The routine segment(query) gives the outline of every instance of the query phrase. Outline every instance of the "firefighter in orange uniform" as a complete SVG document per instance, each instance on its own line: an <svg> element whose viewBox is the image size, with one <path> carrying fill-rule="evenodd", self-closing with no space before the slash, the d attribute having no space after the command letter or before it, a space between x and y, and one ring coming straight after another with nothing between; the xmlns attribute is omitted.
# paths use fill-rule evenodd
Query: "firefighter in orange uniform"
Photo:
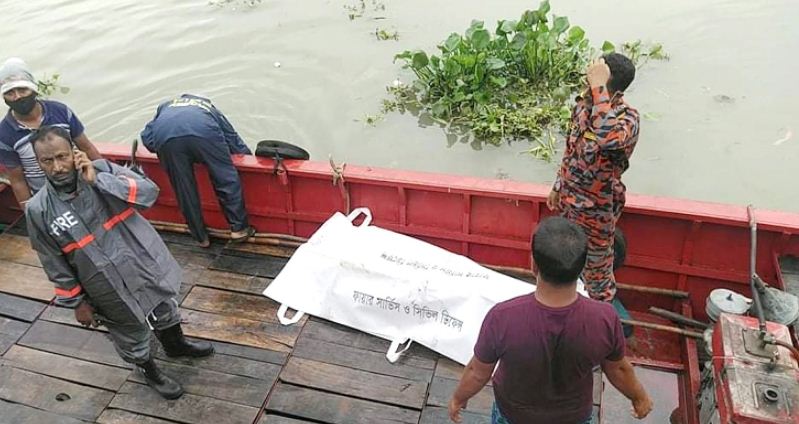
<svg viewBox="0 0 799 424"><path fill-rule="evenodd" d="M598 300L613 302L622 317L626 314L619 302L615 301L616 287L613 271L613 247L615 227L624 206L626 189L620 177L629 168L629 161L638 140L640 119L637 110L629 106L624 99L624 91L634 79L635 67L629 58L617 53L610 53L591 63L587 70L588 90L577 98L572 115L572 121L561 165L547 203L550 210L558 210L561 215L580 225L588 236L589 244L588 259L582 278L591 297Z"/></svg>

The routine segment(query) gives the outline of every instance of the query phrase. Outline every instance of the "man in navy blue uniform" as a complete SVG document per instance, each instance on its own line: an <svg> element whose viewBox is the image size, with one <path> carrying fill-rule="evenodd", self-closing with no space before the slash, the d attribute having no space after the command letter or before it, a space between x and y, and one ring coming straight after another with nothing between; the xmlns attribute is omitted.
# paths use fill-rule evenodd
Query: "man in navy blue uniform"
<svg viewBox="0 0 799 424"><path fill-rule="evenodd" d="M239 175L231 159L231 154L253 154L224 115L206 98L189 94L184 95L160 104L154 117L141 133L143 144L152 152L157 154L162 165L168 174L180 208L186 220L191 233L201 246L206 247L210 245L209 237L203 219L199 195L197 190L193 164L198 163L205 164L222 209L231 228L231 240L243 241L255 234L255 229L249 226Z"/></svg>
<svg viewBox="0 0 799 424"><path fill-rule="evenodd" d="M10 58L0 68L0 91L9 110L0 123L0 167L7 170L12 189L18 202L24 205L31 198L32 194L44 187L46 178L36 159L30 140L31 132L43 126L56 126L66 130L78 149L86 153L90 160L102 159L100 154L84 133L84 126L72 110L64 104L56 101L39 99L38 86L32 74L23 60L18 58Z"/></svg>

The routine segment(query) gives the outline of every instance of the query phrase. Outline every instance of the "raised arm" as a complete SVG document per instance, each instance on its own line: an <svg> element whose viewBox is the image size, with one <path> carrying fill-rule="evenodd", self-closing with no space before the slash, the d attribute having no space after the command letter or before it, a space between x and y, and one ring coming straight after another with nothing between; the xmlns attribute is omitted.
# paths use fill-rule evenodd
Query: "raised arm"
<svg viewBox="0 0 799 424"><path fill-rule="evenodd" d="M102 192L108 194L139 208L148 208L154 204L160 191L158 186L153 182L147 178L136 173L128 169L105 160L93 161L96 174L94 185Z"/></svg>

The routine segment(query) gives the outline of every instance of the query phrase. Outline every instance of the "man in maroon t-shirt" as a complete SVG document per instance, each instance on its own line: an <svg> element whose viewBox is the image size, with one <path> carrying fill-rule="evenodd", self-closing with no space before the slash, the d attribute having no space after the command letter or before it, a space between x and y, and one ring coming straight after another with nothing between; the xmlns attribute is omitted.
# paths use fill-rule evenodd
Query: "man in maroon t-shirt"
<svg viewBox="0 0 799 424"><path fill-rule="evenodd" d="M641 419L651 411L652 402L636 377L632 366L625 357L625 341L619 317L611 305L579 296L576 291L576 281L586 262L587 240L580 227L563 218L555 217L541 221L534 235L532 247L538 287L534 293L499 303L489 311L485 318L471 359L449 404L449 414L453 421L460 422L460 410L466 407L467 401L485 386L498 363L493 379L495 398L492 419L493 424L575 424L592 423L592 405L593 369L600 364L611 383L632 402L634 417Z"/></svg>

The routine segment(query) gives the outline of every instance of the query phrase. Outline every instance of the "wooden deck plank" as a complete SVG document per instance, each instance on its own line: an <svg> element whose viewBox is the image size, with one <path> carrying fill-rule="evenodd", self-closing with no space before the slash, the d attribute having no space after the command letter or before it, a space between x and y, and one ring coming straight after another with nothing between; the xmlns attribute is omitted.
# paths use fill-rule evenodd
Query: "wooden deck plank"
<svg viewBox="0 0 799 424"><path fill-rule="evenodd" d="M115 350L111 341L105 333L44 321L36 321L17 344L48 352L113 366L127 368L133 367L121 359Z"/></svg>
<svg viewBox="0 0 799 424"><path fill-rule="evenodd" d="M356 424L395 424L400 423L417 424L420 416L419 411L358 399L336 394L322 392L310 389L279 383L272 393L267 405L267 410L303 419L314 420L327 423Z"/></svg>
<svg viewBox="0 0 799 424"><path fill-rule="evenodd" d="M288 261L288 259L284 258L254 254L243 252L237 252L225 251L220 255L209 265L209 269L224 271L268 278L275 278L279 273Z"/></svg>
<svg viewBox="0 0 799 424"><path fill-rule="evenodd" d="M130 370L128 369L99 364L28 348L23 346L15 345L3 357L8 363L17 368L81 384L112 391L118 390L129 376Z"/></svg>
<svg viewBox="0 0 799 424"><path fill-rule="evenodd" d="M0 399L23 404L47 411L80 419L94 421L115 395L111 392L89 387L26 371L13 367L7 362L3 362L0 367ZM67 394L71 399L62 401L57 400L56 396L63 393Z"/></svg>
<svg viewBox="0 0 799 424"><path fill-rule="evenodd" d="M277 415L267 414L262 416L261 420L259 420L258 424L314 424L314 422L285 417Z"/></svg>
<svg viewBox="0 0 799 424"><path fill-rule="evenodd" d="M428 406L423 410L419 424L451 424L452 422L449 417L448 409L445 407L440 407ZM462 424L491 424L491 415L483 415L467 411L461 411Z"/></svg>
<svg viewBox="0 0 799 424"><path fill-rule="evenodd" d="M21 297L0 293L0 315L23 321L30 322L36 319L46 306L45 303L27 299Z"/></svg>
<svg viewBox="0 0 799 424"><path fill-rule="evenodd" d="M27 331L31 324L4 317L0 317L0 355L3 355L13 344L17 342L22 335Z"/></svg>
<svg viewBox="0 0 799 424"><path fill-rule="evenodd" d="M267 349L259 348L237 344L226 343L218 340L213 341L216 353L250 359L257 361L281 365L286 362L288 355L287 351L276 351Z"/></svg>
<svg viewBox="0 0 799 424"><path fill-rule="evenodd" d="M447 408L450 399L458 384L458 380L454 380L440 377L434 377L430 387L427 403L429 405ZM490 415L494 399L493 388L486 386L480 392L469 401L466 411L473 412L482 415Z"/></svg>
<svg viewBox="0 0 799 424"><path fill-rule="evenodd" d="M54 286L49 280L42 268L34 266L27 265L6 261L0 261L0 275L4 276L0 282L0 292L48 302L54 297Z"/></svg>
<svg viewBox="0 0 799 424"><path fill-rule="evenodd" d="M435 376L438 377L446 378L458 381L461 377L463 373L464 366L446 357L442 357L438 359L435 370Z"/></svg>
<svg viewBox="0 0 799 424"><path fill-rule="evenodd" d="M340 345L349 346L361 349L369 350L385 354L388 350L390 342L375 336L334 323L317 318L310 318L304 327L303 332L303 337L307 337ZM432 370L435 368L435 361L441 356L415 343L401 358L398 362L403 364L403 361L413 361L414 366L427 367ZM421 361L414 361L414 358L428 359Z"/></svg>
<svg viewBox="0 0 799 424"><path fill-rule="evenodd" d="M119 409L109 409L104 410L103 412L97 420L97 424L173 424L175 421L168 421L142 415Z"/></svg>
<svg viewBox="0 0 799 424"><path fill-rule="evenodd" d="M310 387L399 406L420 409L424 406L427 383L425 382L371 373L366 371L299 358L291 357L280 375L281 381L301 386Z"/></svg>
<svg viewBox="0 0 799 424"><path fill-rule="evenodd" d="M150 387L138 383L126 382L111 402L110 407L187 424L218 424L222 423L239 424L249 424L254 421L260 409L216 399L190 394L185 394L177 400L167 401L162 398Z"/></svg>
<svg viewBox="0 0 799 424"><path fill-rule="evenodd" d="M223 253L232 252L243 252L277 257L286 258L290 258L296 250L297 248L266 245L251 243L242 243L238 244L232 244L227 246L223 249Z"/></svg>
<svg viewBox="0 0 799 424"><path fill-rule="evenodd" d="M16 235L5 233L0 236L0 246L3 246L0 250L0 261L5 261L37 267L42 267L37 252L32 248L28 237L20 235Z"/></svg>
<svg viewBox="0 0 799 424"><path fill-rule="evenodd" d="M12 403L0 400L0 415L3 423L16 424L87 424L83 421L69 417L52 413L20 404Z"/></svg>
<svg viewBox="0 0 799 424"><path fill-rule="evenodd" d="M265 278L208 269L203 272L196 281L197 285L216 288L233 291L261 295L263 291L269 284L273 280Z"/></svg>
<svg viewBox="0 0 799 424"><path fill-rule="evenodd" d="M407 361L398 361L399 363L393 364L388 361L384 353L380 353L368 350L345 346L305 337L301 335L298 339L293 352L293 356L362 370L378 374L398 377L421 381L430 382L433 373L428 364L429 359L412 357Z"/></svg>
<svg viewBox="0 0 799 424"><path fill-rule="evenodd" d="M186 365L157 360L159 368L181 384L187 393L231 402L244 405L260 408L277 377L276 373L271 380L263 380L224 373ZM130 381L146 384L145 379L137 372L130 374Z"/></svg>
<svg viewBox="0 0 799 424"><path fill-rule="evenodd" d="M273 350L280 352L289 352L302 328L297 326L284 326L276 324L185 309L181 309L181 314L184 321L183 328L186 335L207 339L216 340Z"/></svg>
<svg viewBox="0 0 799 424"><path fill-rule="evenodd" d="M274 381L281 370L281 366L276 364L268 363L240 357L223 354L218 351L218 346L217 342L213 342L216 351L213 355L203 358L174 357L172 358L166 356L160 343L153 343L151 347L156 358L168 362L196 367L208 370L258 379Z"/></svg>
<svg viewBox="0 0 799 424"><path fill-rule="evenodd" d="M39 319L42 320L67 325L80 328L84 328L75 318L75 314L73 309L51 305L47 305L43 312L41 314ZM96 331L100 331L107 332L107 330L104 326L100 326L93 329Z"/></svg>
<svg viewBox="0 0 799 424"><path fill-rule="evenodd" d="M182 303L182 307L194 310L253 320L261 321L280 325L276 314L280 305L276 302L261 295L245 294L199 286L195 286ZM306 316L294 326L301 327L307 318Z"/></svg>

